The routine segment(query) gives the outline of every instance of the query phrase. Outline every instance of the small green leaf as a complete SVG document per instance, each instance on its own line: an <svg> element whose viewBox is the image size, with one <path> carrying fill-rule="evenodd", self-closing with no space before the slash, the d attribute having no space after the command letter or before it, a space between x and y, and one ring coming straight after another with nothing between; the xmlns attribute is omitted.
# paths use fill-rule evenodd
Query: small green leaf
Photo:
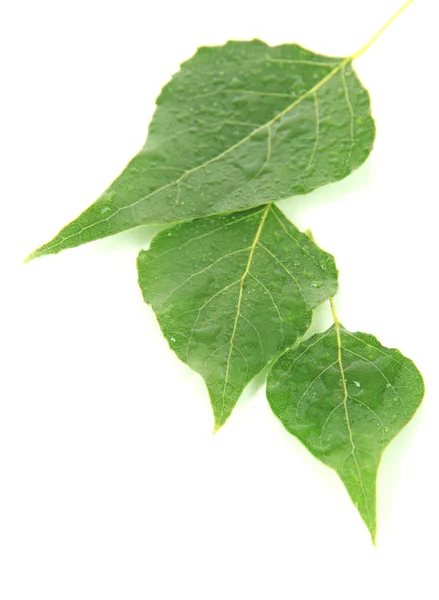
<svg viewBox="0 0 439 600"><path fill-rule="evenodd" d="M332 256L324 252L304 234L298 231L275 206L269 204L252 210L225 216L210 217L175 226L156 235L149 250L140 252L138 259L139 282L145 301L153 307L164 335L179 358L203 376L209 391L217 430L226 421L244 388L278 353L293 344L309 328L313 308L333 295L337 287L337 271Z"/></svg>
<svg viewBox="0 0 439 600"><path fill-rule="evenodd" d="M316 54L295 44L271 47L258 40L243 42L229 42L222 47L201 47L162 90L144 147L100 198L49 242L30 255L29 259L50 254L145 224L174 223L205 216L241 210L311 191L318 187L344 178L365 161L371 150L375 134L368 93L360 83L351 65L352 58L334 58Z"/></svg>
<svg viewBox="0 0 439 600"><path fill-rule="evenodd" d="M267 381L267 396L273 411L288 431L297 437L316 457L336 471L342 480L375 541L376 531L376 477L383 450L410 420L420 404L424 393L422 377L412 361L406 358L397 350L383 347L375 337L362 333L351 333L337 323L324 333L315 335L294 349L287 351L274 365Z"/></svg>

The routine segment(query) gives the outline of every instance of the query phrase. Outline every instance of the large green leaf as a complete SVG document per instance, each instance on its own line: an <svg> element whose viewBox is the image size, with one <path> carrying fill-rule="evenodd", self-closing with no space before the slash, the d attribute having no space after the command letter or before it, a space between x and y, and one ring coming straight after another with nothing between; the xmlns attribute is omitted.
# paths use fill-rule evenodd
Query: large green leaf
<svg viewBox="0 0 439 600"><path fill-rule="evenodd" d="M156 235L149 250L140 252L138 259L139 282L145 301L153 307L164 335L179 358L203 376L209 391L217 429L226 421L244 388L279 352L293 344L309 327L313 308L334 294L337 286L337 271L332 256L325 253L306 235L298 231L275 206L267 205L232 215L210 217L175 226Z"/></svg>
<svg viewBox="0 0 439 600"><path fill-rule="evenodd" d="M383 450L410 420L421 402L424 392L422 377L412 361L406 358L397 350L383 347L375 337L362 333L351 333L337 323L324 333L315 335L294 349L287 351L274 365L268 377L267 394L271 407L288 431L294 435L318 458L336 471L342 480L375 541L376 529L376 482L377 472Z"/></svg>
<svg viewBox="0 0 439 600"><path fill-rule="evenodd" d="M322 185L342 179L364 162L372 147L375 131L370 111L369 95L359 81L351 65L352 58L335 58L318 55L295 44L270 47L259 40L244 42L230 42L221 47L203 47L189 60L162 90L144 147L100 198L49 242L31 254L29 258L53 253L144 224L174 223L199 217L245 209L291 196L307 193Z"/></svg>

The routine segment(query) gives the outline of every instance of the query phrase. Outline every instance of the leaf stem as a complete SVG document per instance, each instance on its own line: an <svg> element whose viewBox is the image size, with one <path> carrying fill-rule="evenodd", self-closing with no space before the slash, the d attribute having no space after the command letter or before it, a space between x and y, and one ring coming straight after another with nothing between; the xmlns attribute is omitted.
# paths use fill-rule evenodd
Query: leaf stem
<svg viewBox="0 0 439 600"><path fill-rule="evenodd" d="M366 43L363 47L351 56L350 59L353 60L357 58L367 51L381 35L391 24L414 0L407 0L393 15L381 28L373 37L370 41Z"/></svg>
<svg viewBox="0 0 439 600"><path fill-rule="evenodd" d="M340 322L337 315L333 298L330 298L329 301L333 317L336 328L338 328L340 324Z"/></svg>

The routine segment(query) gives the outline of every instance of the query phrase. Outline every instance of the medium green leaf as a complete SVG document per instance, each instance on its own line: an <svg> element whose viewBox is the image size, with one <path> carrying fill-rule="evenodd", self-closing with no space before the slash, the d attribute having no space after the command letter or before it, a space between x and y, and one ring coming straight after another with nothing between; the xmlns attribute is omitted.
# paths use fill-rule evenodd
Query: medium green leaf
<svg viewBox="0 0 439 600"><path fill-rule="evenodd" d="M364 162L371 150L375 133L368 94L359 81L351 65L352 58L334 58L316 54L295 44L270 47L259 40L244 42L229 42L222 47L201 47L162 90L144 147L100 198L49 242L30 255L29 259L70 248L144 224L174 223L204 216L241 210L296 195L307 193L322 185L342 179Z"/></svg>
<svg viewBox="0 0 439 600"><path fill-rule="evenodd" d="M210 217L175 226L156 235L149 250L140 252L138 259L139 282L145 301L153 307L164 335L179 358L203 376L209 391L217 429L226 421L244 388L279 352L293 344L309 327L313 308L334 294L337 287L337 270L332 256L324 252L306 235L298 231L274 205L269 205L226 216Z"/></svg>
<svg viewBox="0 0 439 600"><path fill-rule="evenodd" d="M406 358L397 350L383 347L374 336L362 333L352 333L337 323L324 333L315 335L294 349L287 351L274 365L268 377L267 396L273 411L288 431L294 435L318 458L337 472L370 531L374 543L376 534L376 482L377 472L383 450L409 421L420 404L424 393L422 377L412 361Z"/></svg>

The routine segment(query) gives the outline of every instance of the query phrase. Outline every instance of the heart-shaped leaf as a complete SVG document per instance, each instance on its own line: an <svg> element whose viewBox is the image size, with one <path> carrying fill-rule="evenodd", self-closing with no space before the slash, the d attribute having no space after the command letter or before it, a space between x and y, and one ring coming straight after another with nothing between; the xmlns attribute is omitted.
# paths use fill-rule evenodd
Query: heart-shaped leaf
<svg viewBox="0 0 439 600"><path fill-rule="evenodd" d="M270 204L252 210L225 216L210 217L175 226L156 235L149 250L140 252L138 259L139 282L145 301L153 307L164 335L179 358L203 376L209 391L217 429L226 421L244 388L278 353L293 344L310 326L313 308L333 295L337 287L337 270L332 256L324 252L305 234L298 231L275 206Z"/></svg>
<svg viewBox="0 0 439 600"><path fill-rule="evenodd" d="M267 396L273 411L288 431L297 437L316 457L336 471L342 480L375 541L376 531L376 477L383 450L410 420L420 404L424 393L422 377L412 361L406 358L397 350L383 347L374 336L362 333L352 333L337 323L324 333L315 335L294 349L287 351L274 365L268 377Z"/></svg>
<svg viewBox="0 0 439 600"><path fill-rule="evenodd" d="M100 198L49 242L31 254L29 258L50 254L148 223L173 223L204 216L246 209L299 194L307 193L322 185L342 179L364 162L372 147L375 131L370 111L369 95L359 81L351 65L352 57L336 58L319 55L292 43L271 48L259 40L244 42L230 42L222 47L201 47L162 90L144 147Z"/></svg>

